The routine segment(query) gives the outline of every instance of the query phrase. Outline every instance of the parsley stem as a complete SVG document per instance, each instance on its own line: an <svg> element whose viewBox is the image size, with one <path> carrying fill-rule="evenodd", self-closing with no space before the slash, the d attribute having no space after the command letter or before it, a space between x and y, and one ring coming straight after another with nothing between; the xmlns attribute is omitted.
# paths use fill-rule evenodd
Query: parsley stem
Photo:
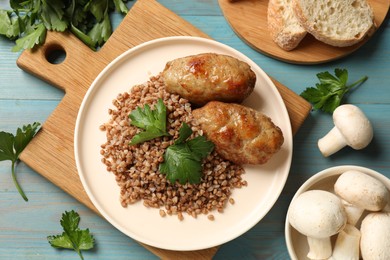
<svg viewBox="0 0 390 260"><path fill-rule="evenodd" d="M77 248L77 249L74 250L79 254L77 255L79 255L81 260L85 260L84 259L82 255L81 250Z"/></svg>
<svg viewBox="0 0 390 260"><path fill-rule="evenodd" d="M16 161L12 161L12 175L13 181L19 193L25 201L28 201L28 199L18 183L17 179L16 178L15 167L16 169Z"/></svg>
<svg viewBox="0 0 390 260"><path fill-rule="evenodd" d="M352 84L353 85L348 86L349 89L351 89L355 86L362 83L368 79L368 78L369 77L365 76L363 77L359 80Z"/></svg>
<svg viewBox="0 0 390 260"><path fill-rule="evenodd" d="M357 85L362 83L366 81L368 78L369 77L365 76L363 77L359 80L348 86L343 87L338 89L339 90L331 91L329 95L326 96L331 96L336 93L337 93L341 90L343 90L343 94L344 93L348 91Z"/></svg>

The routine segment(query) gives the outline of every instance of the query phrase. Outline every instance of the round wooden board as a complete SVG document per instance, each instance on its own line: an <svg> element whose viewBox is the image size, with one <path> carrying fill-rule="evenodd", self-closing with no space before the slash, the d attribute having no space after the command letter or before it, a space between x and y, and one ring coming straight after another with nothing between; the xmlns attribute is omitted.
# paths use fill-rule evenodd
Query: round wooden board
<svg viewBox="0 0 390 260"><path fill-rule="evenodd" d="M352 46L343 48L330 46L317 40L312 36L308 34L300 43L297 48L291 51L285 51L276 45L271 38L267 26L267 15L268 1L264 0L218 0L223 13L228 22L237 35L253 48L260 52L272 57L286 62L298 64L316 64L323 63L341 58L353 52L363 45L369 39L366 39L362 42ZM383 22L389 9L390 0L368 0L374 12L377 29Z"/></svg>

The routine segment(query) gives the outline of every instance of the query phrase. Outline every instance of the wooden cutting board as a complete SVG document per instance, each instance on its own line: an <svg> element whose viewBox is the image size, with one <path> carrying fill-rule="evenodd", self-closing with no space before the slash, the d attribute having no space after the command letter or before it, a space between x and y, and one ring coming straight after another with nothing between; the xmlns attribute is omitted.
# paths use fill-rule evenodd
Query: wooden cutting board
<svg viewBox="0 0 390 260"><path fill-rule="evenodd" d="M341 48L328 45L317 40L312 36L308 34L301 42L296 49L289 51L285 51L277 46L271 38L267 26L267 16L268 0L218 0L220 6L227 21L239 37L256 50L272 57L286 62L300 64L317 64L327 62L341 58L359 49L368 39L368 38L358 44L348 47ZM367 0L374 12L376 26L378 29L385 19L389 9L390 4L390 0Z"/></svg>
<svg viewBox="0 0 390 260"><path fill-rule="evenodd" d="M117 56L131 48L149 40L170 36L186 35L210 38L208 36L172 12L153 0L138 0L101 50L94 52L86 46L73 35L68 33L49 32L45 44L33 51L24 51L17 61L18 67L65 91L65 96L58 106L43 125L40 131L21 154L20 159L36 171L82 203L97 213L97 209L93 205L83 188L77 172L74 156L73 138L75 123L79 107L87 90L97 75ZM291 120L294 134L304 121L311 109L310 104L283 85L274 80L286 104ZM217 251L218 247L203 250L187 252L165 250L149 246L142 245L162 259L211 259ZM47 58L52 52L59 50L63 51L67 54L65 60L59 64L51 64Z"/></svg>

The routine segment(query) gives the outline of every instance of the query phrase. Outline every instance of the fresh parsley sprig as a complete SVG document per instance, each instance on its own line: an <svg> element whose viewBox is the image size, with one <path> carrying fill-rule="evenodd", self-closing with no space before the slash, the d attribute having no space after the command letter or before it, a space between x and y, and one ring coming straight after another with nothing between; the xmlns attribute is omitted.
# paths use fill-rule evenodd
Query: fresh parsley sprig
<svg viewBox="0 0 390 260"><path fill-rule="evenodd" d="M18 183L16 176L16 166L19 159L20 154L35 135L39 129L40 123L34 121L33 125L29 124L17 129L16 135L7 132L1 131L0 134L0 161L9 160L12 162L12 175L13 181L18 191L25 201L28 201L28 199Z"/></svg>
<svg viewBox="0 0 390 260"><path fill-rule="evenodd" d="M78 213L73 210L69 212L65 211L62 215L60 223L63 228L63 233L59 235L52 236L48 236L47 239L51 246L55 248L72 249L77 252L81 259L84 259L81 252L83 250L88 250L93 248L95 242L94 238L90 233L89 229L81 230L79 227L80 217Z"/></svg>
<svg viewBox="0 0 390 260"><path fill-rule="evenodd" d="M195 184L200 182L202 175L202 160L208 156L214 148L214 144L206 139L204 136L198 136L190 140L186 141L193 132L189 126L184 122L179 131L179 137L174 144L168 147L164 154L164 162L160 164L159 169L161 173L166 174L167 179L173 184L177 179L181 184L190 183Z"/></svg>
<svg viewBox="0 0 390 260"><path fill-rule="evenodd" d="M14 51L19 51L23 49L30 49L37 45L41 44L45 41L47 30L63 32L69 30L92 49L102 46L107 40L112 33L112 29L109 14L115 10L121 13L125 14L129 11L126 5L127 0L85 0L81 1L71 0L67 1L57 0L26 0L22 1L18 0L10 0L10 4L11 10L0 9L0 35L3 35L11 40L15 40L16 45L11 49Z"/></svg>
<svg viewBox="0 0 390 260"><path fill-rule="evenodd" d="M327 113L332 113L340 105L345 94L353 88L367 80L369 78L366 76L362 77L362 78L350 85L347 85L348 77L348 72L346 69L342 69L336 68L334 72L335 72L335 77L328 72L323 72L316 74L320 82L316 84L316 87L311 87L307 88L300 94L303 98L312 103L314 109L323 111Z"/></svg>
<svg viewBox="0 0 390 260"><path fill-rule="evenodd" d="M130 142L130 145L134 145L143 142L159 137L164 136L169 136L166 127L166 107L163 102L161 98L159 98L154 110L152 110L148 104L145 104L143 108L138 107L130 113L129 118L131 119L130 124L145 130L134 136Z"/></svg>
<svg viewBox="0 0 390 260"><path fill-rule="evenodd" d="M173 144L167 148L164 154L164 162L160 164L159 169L161 173L165 174L167 178L171 183L175 183L177 179L181 184L190 183L199 183L202 175L202 160L210 154L214 147L213 143L209 141L203 136L198 136L190 140L186 140L192 135L193 132L189 126L184 122L179 131L179 137ZM169 136L166 124L166 107L161 99L159 99L153 111L147 103L143 108L138 107L130 113L131 124L145 130L134 136L130 142L130 145L141 143L162 136Z"/></svg>

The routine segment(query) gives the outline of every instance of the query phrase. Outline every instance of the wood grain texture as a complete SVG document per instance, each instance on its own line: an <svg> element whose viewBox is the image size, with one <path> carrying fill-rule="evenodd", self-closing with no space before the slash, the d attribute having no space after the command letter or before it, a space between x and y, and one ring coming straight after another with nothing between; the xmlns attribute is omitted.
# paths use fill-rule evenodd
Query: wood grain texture
<svg viewBox="0 0 390 260"><path fill-rule="evenodd" d="M221 9L224 15L231 26L238 36L255 49L274 58L287 62L299 64L317 64L332 61L346 56L357 50L369 40L369 37L355 45L341 48L328 45L317 40L313 36L309 34L301 41L297 48L291 51L286 51L282 49L273 42L267 27L267 15L268 1L250 0L241 0L237 1L225 0L218 0ZM390 0L368 0L374 12L377 27L378 29L386 17L390 4Z"/></svg>
<svg viewBox="0 0 390 260"><path fill-rule="evenodd" d="M36 137L23 152L20 158L36 171L91 209L98 213L85 192L79 179L74 161L73 140L74 127L79 107L88 88L100 71L111 61L126 50L139 44L153 39L175 35L190 35L204 37L208 36L153 0L143 0L137 2L101 50L94 52L84 45L72 34L50 32L44 45L36 50L23 52L17 61L18 66L53 85L65 91L65 96L56 109L49 117ZM310 111L310 105L296 94L275 80L273 80L285 101L291 119L293 131L295 133ZM159 249L145 245L144 246L161 258L171 258L172 254L176 257L188 257L200 259L209 259L215 254L217 248L188 252L177 252ZM66 59L61 64L52 64L48 62L47 57L53 50L63 50L66 54Z"/></svg>

